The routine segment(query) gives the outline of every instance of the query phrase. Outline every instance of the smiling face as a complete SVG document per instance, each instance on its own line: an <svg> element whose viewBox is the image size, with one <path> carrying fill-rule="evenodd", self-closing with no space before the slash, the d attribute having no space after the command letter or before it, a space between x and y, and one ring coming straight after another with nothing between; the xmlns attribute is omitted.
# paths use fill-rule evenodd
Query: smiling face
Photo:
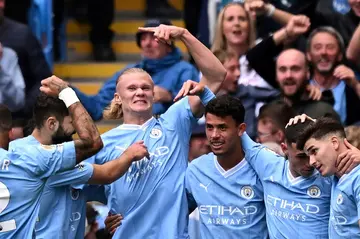
<svg viewBox="0 0 360 239"><path fill-rule="evenodd" d="M152 80L148 74L141 72L135 72L122 75L117 85L115 96L115 101L121 102L122 106L123 112L142 114L143 113L151 114L153 102L154 94L154 85Z"/></svg>
<svg viewBox="0 0 360 239"><path fill-rule="evenodd" d="M332 72L336 66L341 60L342 58L341 50L338 42L336 38L331 34L327 32L320 32L315 34L311 41L309 50L307 54L308 61L311 62L315 69L317 71L322 74L328 74Z"/></svg>
<svg viewBox="0 0 360 239"><path fill-rule="evenodd" d="M216 155L226 155L231 153L235 151L240 144L240 140L239 136L241 136L245 130L244 123L237 125L235 120L231 116L221 117L215 115L208 112L205 117L206 119L206 135L210 145L212 152Z"/></svg>
<svg viewBox="0 0 360 239"><path fill-rule="evenodd" d="M305 55L297 50L292 49L283 52L279 56L277 60L276 69L277 80L284 95L290 97L296 94L304 85L309 75L308 69L306 64Z"/></svg>
<svg viewBox="0 0 360 239"><path fill-rule="evenodd" d="M224 13L223 22L222 21L223 34L226 40L227 44L235 45L239 45L248 44L250 25L249 20L246 13L244 8L238 4L234 4L227 7Z"/></svg>
<svg viewBox="0 0 360 239"><path fill-rule="evenodd" d="M335 136L335 138L323 137L325 138L319 139L311 138L305 142L304 150L309 157L310 166L311 165L314 167L320 172L322 176L330 176L336 174L336 169L335 165L338 154L336 150L336 146L335 146L338 142Z"/></svg>

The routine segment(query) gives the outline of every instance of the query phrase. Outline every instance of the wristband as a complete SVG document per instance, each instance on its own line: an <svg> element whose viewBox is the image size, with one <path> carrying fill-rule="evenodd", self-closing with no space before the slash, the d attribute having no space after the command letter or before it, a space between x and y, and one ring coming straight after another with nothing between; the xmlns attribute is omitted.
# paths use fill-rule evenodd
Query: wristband
<svg viewBox="0 0 360 239"><path fill-rule="evenodd" d="M273 16L276 9L272 4L269 4L270 6L269 10L266 12L266 16L268 17L272 17Z"/></svg>
<svg viewBox="0 0 360 239"><path fill-rule="evenodd" d="M203 91L199 96L201 101L203 105L207 105L209 101L210 101L215 98L215 94L206 86L205 86Z"/></svg>
<svg viewBox="0 0 360 239"><path fill-rule="evenodd" d="M79 102L79 100L75 92L72 88L68 87L67 87L60 92L58 97L64 102L67 108L71 105L77 102Z"/></svg>

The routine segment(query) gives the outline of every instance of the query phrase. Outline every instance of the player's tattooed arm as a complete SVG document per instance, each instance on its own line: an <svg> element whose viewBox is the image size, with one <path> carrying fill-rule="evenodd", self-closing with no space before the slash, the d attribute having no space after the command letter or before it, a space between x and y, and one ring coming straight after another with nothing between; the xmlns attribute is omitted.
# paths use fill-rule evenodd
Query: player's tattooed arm
<svg viewBox="0 0 360 239"><path fill-rule="evenodd" d="M101 139L100 134L91 117L81 103L80 103L72 89L68 87L68 83L55 76L50 76L52 77L47 78L41 82L42 86L41 85L40 90L46 94L62 99L67 106L71 117L73 122L74 127L80 139L75 140L76 162L78 163L87 158L97 153L103 147L103 143Z"/></svg>
<svg viewBox="0 0 360 239"><path fill-rule="evenodd" d="M72 104L69 108L69 112L73 120L73 124L79 137L79 139L74 140L75 146L76 155L76 159L77 163L78 163L85 159L90 157L95 154L102 149L103 145L99 132L91 117L85 109L80 102Z"/></svg>

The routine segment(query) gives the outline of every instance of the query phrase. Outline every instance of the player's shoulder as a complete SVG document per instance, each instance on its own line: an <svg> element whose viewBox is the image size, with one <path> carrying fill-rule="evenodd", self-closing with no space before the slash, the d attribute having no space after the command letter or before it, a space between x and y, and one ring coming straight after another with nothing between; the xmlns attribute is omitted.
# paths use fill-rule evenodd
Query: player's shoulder
<svg viewBox="0 0 360 239"><path fill-rule="evenodd" d="M348 188L356 187L360 187L360 165L359 165L352 169L350 173L347 174L342 176L339 180L343 182L341 184L339 183L338 185L345 185L345 187L348 187L349 185L353 185L352 186Z"/></svg>
<svg viewBox="0 0 360 239"><path fill-rule="evenodd" d="M191 162L188 167L190 169L194 169L203 168L207 165L211 163L213 163L214 159L215 159L215 155L212 153L207 153L209 154L205 154L191 161Z"/></svg>

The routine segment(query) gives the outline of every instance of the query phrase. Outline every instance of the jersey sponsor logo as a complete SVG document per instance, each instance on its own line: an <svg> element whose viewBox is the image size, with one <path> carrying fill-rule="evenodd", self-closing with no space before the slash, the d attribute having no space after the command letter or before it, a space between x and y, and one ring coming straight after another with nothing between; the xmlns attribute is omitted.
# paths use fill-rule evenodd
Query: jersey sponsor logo
<svg viewBox="0 0 360 239"><path fill-rule="evenodd" d="M1 164L0 170L7 171L9 170L9 166L11 162L9 159L2 159L4 160L0 160L0 166Z"/></svg>
<svg viewBox="0 0 360 239"><path fill-rule="evenodd" d="M320 208L316 205L307 203L302 203L294 201L288 200L283 199L279 198L269 195L267 195L266 199L266 203L274 207L281 209L286 209L292 211L300 211L304 213L316 214L320 212Z"/></svg>
<svg viewBox="0 0 360 239"><path fill-rule="evenodd" d="M315 198L319 198L321 194L321 191L319 187L315 186L312 186L308 188L307 193L310 197Z"/></svg>
<svg viewBox="0 0 360 239"><path fill-rule="evenodd" d="M341 205L343 203L344 199L342 194L341 193L337 196L337 200L336 201L338 205Z"/></svg>
<svg viewBox="0 0 360 239"><path fill-rule="evenodd" d="M167 146L159 146L161 147L157 147L154 151L150 152L149 151L150 158L151 159L149 159L145 157L142 159L133 163L131 167L128 170L128 172L126 180L129 182L149 172L153 169L160 166L164 163L165 158L164 156L169 154L170 150Z"/></svg>
<svg viewBox="0 0 360 239"><path fill-rule="evenodd" d="M70 189L71 191L71 197L73 201L74 199L74 201L78 199L80 194L80 190L72 188Z"/></svg>
<svg viewBox="0 0 360 239"><path fill-rule="evenodd" d="M241 196L246 199L249 200L253 198L254 196L254 191L251 186L243 186L241 189Z"/></svg>
<svg viewBox="0 0 360 239"><path fill-rule="evenodd" d="M257 207L253 205L246 206L242 207L233 206L213 205L202 205L198 207L202 222L207 224L226 225L243 225L248 223L249 217L257 213L258 211Z"/></svg>
<svg viewBox="0 0 360 239"><path fill-rule="evenodd" d="M153 128L150 133L150 137L156 139L161 137L162 136L162 132L161 130L157 128Z"/></svg>

